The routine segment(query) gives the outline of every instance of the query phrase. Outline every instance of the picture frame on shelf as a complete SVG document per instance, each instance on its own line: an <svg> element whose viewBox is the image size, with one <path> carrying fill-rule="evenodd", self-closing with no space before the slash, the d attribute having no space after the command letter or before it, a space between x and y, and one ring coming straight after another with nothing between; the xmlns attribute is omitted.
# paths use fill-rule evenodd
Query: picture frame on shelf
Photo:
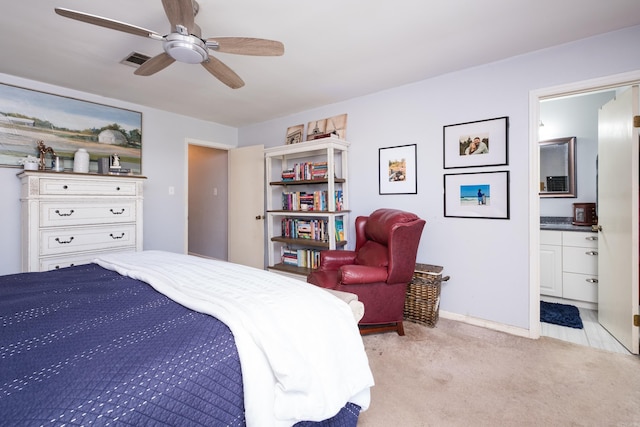
<svg viewBox="0 0 640 427"><path fill-rule="evenodd" d="M508 116L443 126L443 163L444 169L472 167L501 166L508 164Z"/></svg>
<svg viewBox="0 0 640 427"><path fill-rule="evenodd" d="M300 124L295 126L289 127L286 134L286 142L285 140L286 145L294 144L298 143L303 142L304 128L304 124Z"/></svg>
<svg viewBox="0 0 640 427"><path fill-rule="evenodd" d="M444 174L444 217L488 219L510 219L509 171Z"/></svg>
<svg viewBox="0 0 640 427"><path fill-rule="evenodd" d="M137 174L141 174L142 120L142 113L134 111L6 84L0 83L0 151L0 167L20 167L19 160L27 155L37 155L37 141L41 140L61 158L73 158L76 151L83 148L90 154L90 171L97 171L99 158L110 155L115 149L120 153L122 164Z"/></svg>
<svg viewBox="0 0 640 427"><path fill-rule="evenodd" d="M307 141L334 136L342 140L346 140L347 113L319 120L310 121L307 125Z"/></svg>
<svg viewBox="0 0 640 427"><path fill-rule="evenodd" d="M416 143L402 146L379 148L379 195L402 194L417 194L417 159L416 161L417 147Z"/></svg>

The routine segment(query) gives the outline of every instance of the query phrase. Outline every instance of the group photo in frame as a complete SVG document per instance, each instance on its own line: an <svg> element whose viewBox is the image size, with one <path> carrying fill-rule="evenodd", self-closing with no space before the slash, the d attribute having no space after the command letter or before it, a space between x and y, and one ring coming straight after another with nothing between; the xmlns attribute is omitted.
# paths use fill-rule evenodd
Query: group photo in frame
<svg viewBox="0 0 640 427"><path fill-rule="evenodd" d="M72 170L74 154L78 149L83 148L90 154L90 172L98 172L98 159L108 158L116 153L119 157L121 166L136 174L141 174L142 113L129 110L63 96L0 83L0 166L9 167L20 167L20 160L28 156L38 156L38 142L40 141L64 162L64 170ZM50 163L45 166L50 169Z"/></svg>
<svg viewBox="0 0 640 427"><path fill-rule="evenodd" d="M402 146L379 148L379 194L417 194L417 162L416 158L417 144L411 144Z"/></svg>
<svg viewBox="0 0 640 427"><path fill-rule="evenodd" d="M444 217L500 219L509 219L510 212L509 205L509 171L444 174Z"/></svg>
<svg viewBox="0 0 640 427"><path fill-rule="evenodd" d="M443 159L444 169L487 166L500 166L508 164L508 117L497 118L443 126Z"/></svg>

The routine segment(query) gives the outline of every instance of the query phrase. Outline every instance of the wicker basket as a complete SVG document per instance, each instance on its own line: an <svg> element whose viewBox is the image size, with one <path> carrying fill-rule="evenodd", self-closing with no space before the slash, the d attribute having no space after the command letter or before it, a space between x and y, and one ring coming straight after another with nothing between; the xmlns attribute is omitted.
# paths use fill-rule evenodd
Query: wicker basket
<svg viewBox="0 0 640 427"><path fill-rule="evenodd" d="M442 278L442 271L443 267L439 266L424 264L416 264L414 275L412 281L408 284L407 289L404 310L404 319L412 322L417 323L431 327L435 327L439 317L439 309L441 282L449 279L449 276Z"/></svg>

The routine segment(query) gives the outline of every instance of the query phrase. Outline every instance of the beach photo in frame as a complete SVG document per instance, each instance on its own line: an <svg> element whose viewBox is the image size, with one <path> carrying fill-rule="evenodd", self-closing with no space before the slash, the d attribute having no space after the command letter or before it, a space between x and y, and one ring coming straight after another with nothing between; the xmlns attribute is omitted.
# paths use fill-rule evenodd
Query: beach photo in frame
<svg viewBox="0 0 640 427"><path fill-rule="evenodd" d="M500 166L508 164L508 117L499 117L497 118L443 126L443 161L445 169L456 168L488 166Z"/></svg>
<svg viewBox="0 0 640 427"><path fill-rule="evenodd" d="M142 122L142 113L62 96L0 83L0 166L9 167L19 167L21 159L30 156L39 157L38 141L42 141L46 147L50 147L60 159L64 160L64 171L72 171L74 154L78 149L83 148L90 154L90 172L98 172L98 158L108 158L115 154L119 157L122 168L128 170L133 174L141 174ZM51 167L48 156L46 170Z"/></svg>
<svg viewBox="0 0 640 427"><path fill-rule="evenodd" d="M379 194L417 194L417 166L416 162L417 144L411 144L402 146L379 148Z"/></svg>
<svg viewBox="0 0 640 427"><path fill-rule="evenodd" d="M499 219L509 219L509 171L444 174L444 217Z"/></svg>

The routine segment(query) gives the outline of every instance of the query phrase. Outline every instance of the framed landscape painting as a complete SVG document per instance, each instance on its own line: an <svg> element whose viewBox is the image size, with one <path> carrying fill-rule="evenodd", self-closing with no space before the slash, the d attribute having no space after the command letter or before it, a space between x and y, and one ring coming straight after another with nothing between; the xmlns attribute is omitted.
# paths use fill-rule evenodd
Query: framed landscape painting
<svg viewBox="0 0 640 427"><path fill-rule="evenodd" d="M36 157L40 156L37 145L40 140L63 160L65 170L72 170L74 153L80 148L85 148L90 155L90 172L96 172L98 168L98 159L118 155L121 167L128 169L134 174L141 174L142 122L142 113L76 99L4 84L0 84L0 166L15 167L20 166L20 160L30 155Z"/></svg>
<svg viewBox="0 0 640 427"><path fill-rule="evenodd" d="M501 171L497 172L464 173L454 174L444 174L444 217L499 219L509 219L509 171Z"/></svg>

